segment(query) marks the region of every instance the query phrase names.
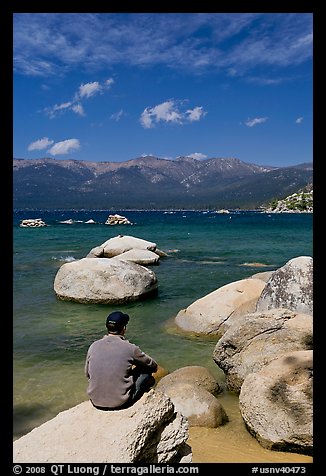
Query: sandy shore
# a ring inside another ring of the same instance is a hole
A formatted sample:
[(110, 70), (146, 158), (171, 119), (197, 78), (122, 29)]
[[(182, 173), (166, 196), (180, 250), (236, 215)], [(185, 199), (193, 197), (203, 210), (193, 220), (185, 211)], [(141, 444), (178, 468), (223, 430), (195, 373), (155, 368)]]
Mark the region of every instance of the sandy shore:
[(267, 450), (261, 446), (258, 442), (247, 430), (241, 417), (238, 404), (238, 397), (234, 395), (227, 394), (219, 396), (219, 399), (229, 417), (229, 422), (225, 425), (217, 428), (191, 427), (188, 442), (192, 449), (193, 457), (193, 463), (313, 463), (312, 457), (294, 453), (283, 452)]

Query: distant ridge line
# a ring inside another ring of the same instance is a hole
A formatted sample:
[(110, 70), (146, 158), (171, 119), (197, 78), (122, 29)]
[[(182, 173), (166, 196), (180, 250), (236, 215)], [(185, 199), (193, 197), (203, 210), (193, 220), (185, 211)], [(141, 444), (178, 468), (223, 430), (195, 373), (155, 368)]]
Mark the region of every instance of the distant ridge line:
[(27, 208), (94, 209), (161, 209), (212, 209), (216, 208), (255, 209), (267, 204), (272, 200), (283, 198), (312, 183), (313, 163), (305, 163), (283, 167), (268, 167), (244, 162), (236, 158), (208, 158), (201, 160), (190, 157), (180, 157), (176, 160), (162, 159), (151, 156), (144, 156), (122, 162), (97, 162), (68, 159), (43, 158), (39, 159), (13, 159), (13, 207), (23, 209)]

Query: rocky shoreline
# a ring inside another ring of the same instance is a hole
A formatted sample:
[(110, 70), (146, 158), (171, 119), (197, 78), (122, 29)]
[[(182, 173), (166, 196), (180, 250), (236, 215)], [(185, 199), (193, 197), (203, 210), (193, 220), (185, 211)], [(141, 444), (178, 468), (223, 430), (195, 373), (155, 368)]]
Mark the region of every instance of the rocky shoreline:
[[(280, 268), (266, 273), (258, 273), (242, 280), (227, 284), (194, 302), (175, 316), (174, 324), (177, 331), (199, 338), (216, 336), (216, 344), (212, 357), (217, 366), (224, 371), (226, 388), (239, 396), (239, 412), (247, 429), (263, 448), (311, 456), (313, 447), (312, 422), (312, 365), (313, 304), (312, 291), (313, 259), (308, 256), (300, 256), (290, 260)], [(102, 412), (93, 408), (88, 400), (60, 414), (14, 442), (14, 463), (37, 462), (173, 462), (188, 463), (192, 461), (192, 450), (188, 443), (190, 428), (217, 428), (229, 425), (229, 416), (222, 403), (223, 386), (205, 367), (187, 366), (165, 375), (163, 369), (156, 377), (157, 385), (131, 408), (113, 412)], [(94, 274), (89, 275), (88, 266), (100, 259), (101, 266), (115, 262), (115, 274), (121, 276), (121, 266), (130, 265), (136, 273), (140, 269), (155, 274), (139, 262), (139, 254), (130, 254), (122, 260), (121, 255), (131, 251), (146, 250), (159, 256), (156, 244), (140, 241), (133, 237), (118, 236), (114, 241), (110, 240), (90, 251), (88, 256), (79, 261), (78, 273), (71, 262), (62, 265), (68, 272), (67, 282), (77, 283), (78, 279), (94, 281)], [(65, 299), (75, 299), (79, 302), (94, 302), (77, 293), (86, 286), (74, 286), (74, 290)], [(120, 295), (119, 299), (139, 299), (145, 297), (141, 291), (137, 295), (124, 287), (125, 296)], [(59, 299), (60, 280), (56, 278), (54, 287)], [(106, 288), (105, 299), (113, 295)]]
[(311, 189), (302, 191), (291, 195), (281, 200), (274, 200), (265, 210), (266, 213), (313, 213), (313, 189)]

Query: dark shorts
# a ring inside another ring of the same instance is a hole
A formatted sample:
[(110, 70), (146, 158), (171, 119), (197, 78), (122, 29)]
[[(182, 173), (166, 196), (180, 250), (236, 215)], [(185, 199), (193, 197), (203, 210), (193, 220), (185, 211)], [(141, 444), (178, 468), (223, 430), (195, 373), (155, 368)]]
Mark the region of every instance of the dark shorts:
[(142, 395), (150, 389), (155, 384), (155, 380), (151, 373), (149, 373), (143, 369), (135, 366), (132, 373), (133, 377), (133, 384), (130, 395), (129, 399), (122, 405), (118, 407), (110, 408), (112, 407), (103, 407), (97, 406), (91, 401), (92, 405), (96, 408), (103, 411), (113, 411), (120, 410), (131, 407), (136, 401), (140, 399)]

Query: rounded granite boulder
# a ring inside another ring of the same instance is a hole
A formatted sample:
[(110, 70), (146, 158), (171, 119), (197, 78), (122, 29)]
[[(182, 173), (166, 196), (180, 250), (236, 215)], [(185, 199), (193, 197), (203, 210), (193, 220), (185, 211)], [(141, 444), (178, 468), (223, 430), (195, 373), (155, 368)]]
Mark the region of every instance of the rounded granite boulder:
[(58, 298), (62, 300), (84, 303), (101, 303), (105, 304), (114, 303), (121, 303), (145, 298), (157, 292), (158, 285), (155, 273), (143, 266), (131, 262), (114, 259), (102, 258), (85, 258), (64, 264), (59, 269), (54, 280), (54, 290)]

